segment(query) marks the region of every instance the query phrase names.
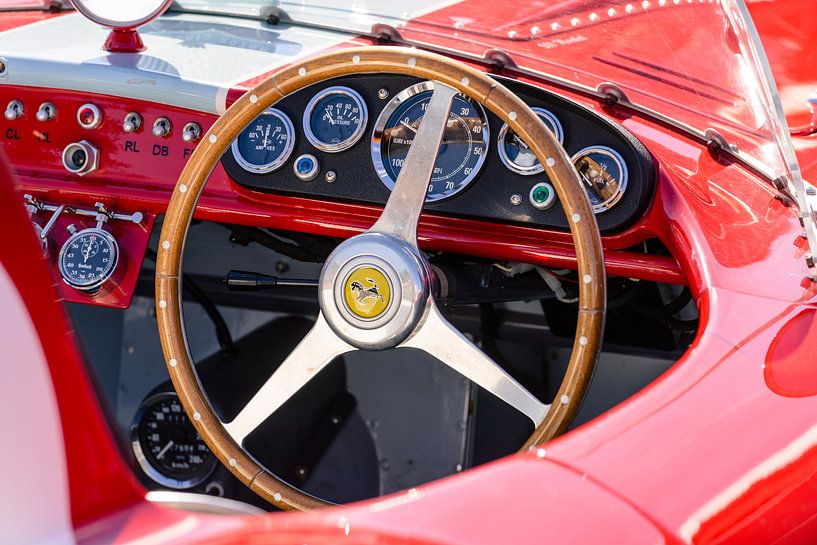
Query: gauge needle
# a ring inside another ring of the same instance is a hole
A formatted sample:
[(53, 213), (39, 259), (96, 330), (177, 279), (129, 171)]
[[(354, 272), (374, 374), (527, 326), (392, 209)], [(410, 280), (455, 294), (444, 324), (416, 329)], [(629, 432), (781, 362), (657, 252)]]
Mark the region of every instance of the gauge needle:
[(333, 125), (335, 124), (331, 110), (329, 106), (328, 105), (325, 109), (325, 111), (327, 115), (327, 120)]
[(416, 134), (417, 133), (417, 129), (410, 125), (405, 122), (406, 121), (401, 120), (400, 123), (401, 124), (409, 129)]
[(91, 246), (92, 245), (88, 244), (86, 249), (84, 253), (83, 251), (83, 263), (86, 263), (90, 255), (91, 247)]
[(266, 147), (267, 145), (269, 133), (271, 127), (272, 126), (268, 125), (264, 136), (263, 146)]
[(161, 460), (169, 449), (174, 445), (174, 441), (170, 440), (161, 450), (157, 455), (156, 458), (157, 460)]

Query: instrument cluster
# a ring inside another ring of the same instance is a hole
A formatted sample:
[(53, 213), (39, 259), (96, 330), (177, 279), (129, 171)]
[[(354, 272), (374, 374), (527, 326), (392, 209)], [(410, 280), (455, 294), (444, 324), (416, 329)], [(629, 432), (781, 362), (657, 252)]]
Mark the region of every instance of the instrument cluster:
[[(356, 202), (384, 204), (399, 175), (432, 94), (434, 83), (400, 75), (346, 76), (307, 88), (282, 100), (247, 126), (222, 159), (228, 174), (242, 186), (256, 190)], [(445, 214), (536, 225), (565, 230), (568, 224), (543, 167), (523, 140), (495, 115), (464, 95), (455, 95), (429, 185), (425, 208)], [(590, 199), (602, 232), (612, 232), (625, 228), (643, 214), (650, 201), (654, 187), (655, 169), (648, 151), (630, 133), (582, 107), (533, 86), (503, 79), (503, 83), (528, 103), (570, 155)]]

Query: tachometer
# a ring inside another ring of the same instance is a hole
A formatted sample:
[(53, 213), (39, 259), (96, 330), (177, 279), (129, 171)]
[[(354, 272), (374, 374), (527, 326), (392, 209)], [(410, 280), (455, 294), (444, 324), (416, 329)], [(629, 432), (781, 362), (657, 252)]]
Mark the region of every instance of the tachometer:
[(580, 151), (572, 157), (572, 161), (582, 180), (588, 193), (593, 209), (596, 214), (603, 212), (613, 207), (623, 196), (627, 188), (628, 174), (625, 163), (621, 155), (613, 149), (603, 146), (591, 146)]
[(171, 391), (154, 395), (145, 400), (138, 410), (131, 429), (131, 437), (132, 447), (137, 461), (146, 475), (159, 484), (176, 489), (183, 489), (196, 486), (206, 480), (215, 468), (217, 460), (197, 432), (188, 418), (177, 395)]
[[(437, 201), (454, 195), (465, 188), (478, 174), (484, 162), (489, 142), (489, 130), (485, 113), (480, 105), (459, 94), (452, 101), (448, 122), (439, 149), (428, 191), (426, 202)], [(433, 82), (422, 82), (400, 92), (384, 108), (375, 124), (372, 140), (372, 157), (375, 168), (381, 180), (391, 190), (405, 162), (406, 157), (433, 93)]]
[(287, 160), (293, 151), (295, 143), (294, 127), (288, 116), (276, 108), (270, 108), (248, 125), (232, 143), (232, 152), (239, 165), (246, 170), (253, 173), (266, 173), (274, 171), (281, 167)]
[[(500, 159), (510, 170), (523, 175), (533, 175), (543, 172), (544, 168), (525, 142), (505, 123), (499, 132), (497, 145)], [(556, 137), (561, 145), (564, 139), (564, 134), (562, 126), (557, 117), (547, 110), (537, 107), (530, 108), (541, 118), (545, 125)]]
[(305, 135), (309, 142), (318, 149), (327, 152), (339, 152), (349, 148), (359, 141), (364, 132), (368, 118), (368, 113), (366, 105), (359, 93), (347, 87), (335, 86), (321, 91), (312, 98), (305, 109), (303, 120)]

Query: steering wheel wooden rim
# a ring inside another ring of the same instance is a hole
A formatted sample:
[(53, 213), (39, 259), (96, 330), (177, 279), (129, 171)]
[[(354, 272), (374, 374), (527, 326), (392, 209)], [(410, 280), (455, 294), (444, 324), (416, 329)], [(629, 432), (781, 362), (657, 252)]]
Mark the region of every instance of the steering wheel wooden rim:
[(156, 303), (160, 339), (171, 380), (187, 413), (196, 429), (217, 457), (242, 483), (278, 508), (305, 510), (331, 505), (291, 486), (267, 471), (232, 439), (212, 409), (198, 379), (186, 340), (181, 305), (181, 277), (184, 245), (191, 220), (209, 175), (231, 143), (243, 129), (266, 109), (283, 98), (310, 85), (343, 75), (371, 73), (396, 73), (434, 80), (454, 88), (491, 110), (525, 141), (542, 164), (560, 199), (575, 243), (579, 277), (579, 306), (576, 332), (571, 355), (563, 381), (544, 419), (523, 446), (523, 450), (535, 447), (564, 432), (578, 410), (587, 388), (599, 353), (605, 312), (606, 281), (600, 233), (585, 190), (565, 151), (535, 113), (511, 91), (486, 75), (459, 62), (434, 54), (401, 47), (360, 47), (326, 53), (292, 65), (270, 76), (242, 96), (216, 121), (197, 146), (182, 172), (171, 196), (161, 233), (156, 266)]

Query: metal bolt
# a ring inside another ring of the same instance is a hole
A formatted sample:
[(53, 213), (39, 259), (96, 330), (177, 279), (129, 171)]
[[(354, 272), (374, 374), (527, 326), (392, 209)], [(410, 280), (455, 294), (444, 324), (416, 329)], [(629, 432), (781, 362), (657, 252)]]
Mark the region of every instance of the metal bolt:
[(384, 100), (389, 97), (389, 90), (385, 88), (380, 88), (378, 91), (377, 95), (379, 99)]
[(812, 195), (817, 195), (817, 189), (811, 186), (808, 186), (806, 189), (806, 194), (809, 195), (814, 196)]
[(389, 469), (390, 465), (389, 461), (386, 459), (384, 459), (380, 461), (380, 468), (385, 471)]
[(335, 171), (331, 170), (328, 170), (325, 175), (325, 181), (328, 183), (333, 183), (336, 179), (337, 176)]
[(282, 260), (278, 260), (275, 265), (276, 271), (278, 274), (286, 273), (290, 268), (289, 264), (286, 261)]
[(510, 197), (510, 201), (513, 206), (519, 206), (522, 202), (522, 196), (519, 194), (514, 194)]
[(7, 74), (8, 67), (6, 59), (0, 58), (0, 77), (5, 77)]

